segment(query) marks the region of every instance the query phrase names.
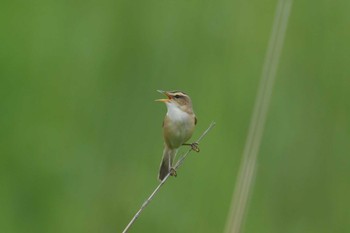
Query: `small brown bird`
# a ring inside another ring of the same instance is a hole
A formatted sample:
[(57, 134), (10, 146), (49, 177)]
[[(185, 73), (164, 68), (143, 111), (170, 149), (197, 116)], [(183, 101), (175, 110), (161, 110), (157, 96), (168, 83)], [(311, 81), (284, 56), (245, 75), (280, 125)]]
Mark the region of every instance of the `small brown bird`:
[(160, 168), (159, 175), (159, 179), (163, 180), (169, 172), (172, 176), (176, 176), (176, 172), (173, 167), (173, 161), (176, 155), (178, 148), (183, 145), (188, 145), (192, 146), (192, 149), (198, 152), (199, 150), (195, 143), (191, 144), (185, 144), (191, 137), (193, 133), (197, 120), (192, 108), (192, 104), (191, 100), (189, 96), (183, 92), (179, 91), (164, 91), (158, 90), (158, 92), (166, 95), (168, 99), (159, 99), (155, 101), (160, 101), (165, 103), (167, 107), (167, 113), (163, 122), (164, 149), (163, 153), (163, 157)]

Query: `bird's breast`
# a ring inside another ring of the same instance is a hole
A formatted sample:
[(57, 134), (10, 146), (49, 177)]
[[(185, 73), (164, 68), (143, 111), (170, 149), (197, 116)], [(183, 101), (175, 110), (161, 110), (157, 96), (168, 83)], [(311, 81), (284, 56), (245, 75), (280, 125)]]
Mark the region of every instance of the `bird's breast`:
[(194, 116), (193, 114), (189, 114), (186, 112), (184, 112), (179, 109), (178, 109), (174, 111), (168, 111), (164, 121), (164, 135), (165, 141), (169, 147), (173, 148), (177, 148), (179, 147), (188, 140), (189, 140), (192, 135), (194, 129), (195, 123)]

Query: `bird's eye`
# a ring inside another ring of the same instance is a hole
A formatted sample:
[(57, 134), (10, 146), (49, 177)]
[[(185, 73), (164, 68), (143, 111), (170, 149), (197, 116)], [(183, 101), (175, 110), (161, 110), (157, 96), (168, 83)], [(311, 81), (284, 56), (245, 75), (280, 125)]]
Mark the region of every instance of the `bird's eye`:
[(177, 98), (175, 99), (182, 97), (179, 95), (175, 95), (174, 98)]

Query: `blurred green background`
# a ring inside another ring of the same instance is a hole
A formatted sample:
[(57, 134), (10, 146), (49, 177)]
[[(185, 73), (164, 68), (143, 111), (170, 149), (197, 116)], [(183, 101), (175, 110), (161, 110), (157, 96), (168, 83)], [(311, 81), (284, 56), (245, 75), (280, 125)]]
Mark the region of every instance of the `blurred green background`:
[[(136, 211), (158, 183), (156, 179), (163, 148), (161, 123), (167, 109), (163, 104), (154, 102), (160, 95), (155, 89), (182, 90), (191, 95), (199, 122), (194, 137), (198, 137), (214, 119), (218, 124), (202, 142), (200, 154), (192, 153), (178, 172), (178, 178), (169, 180), (129, 232), (223, 232), (243, 150), (276, 7), (277, 0), (229, 1), (182, 0), (146, 1), (50, 1), (36, 0), (32, 1), (2, 1), (0, 20), (0, 96), (1, 115), (0, 120), (0, 233), (121, 232)], [(350, 0), (294, 1), (259, 156), (258, 171), (244, 232), (274, 233), (285, 232), (309, 233), (350, 232), (350, 13)]]

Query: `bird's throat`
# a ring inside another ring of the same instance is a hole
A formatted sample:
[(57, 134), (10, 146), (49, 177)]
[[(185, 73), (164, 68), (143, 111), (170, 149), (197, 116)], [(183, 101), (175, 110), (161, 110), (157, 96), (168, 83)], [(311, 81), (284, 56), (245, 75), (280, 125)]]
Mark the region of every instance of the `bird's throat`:
[(172, 103), (168, 103), (170, 104), (167, 104), (167, 117), (172, 121), (179, 122), (184, 121), (188, 121), (190, 117), (190, 114), (186, 112), (181, 109), (176, 105)]

